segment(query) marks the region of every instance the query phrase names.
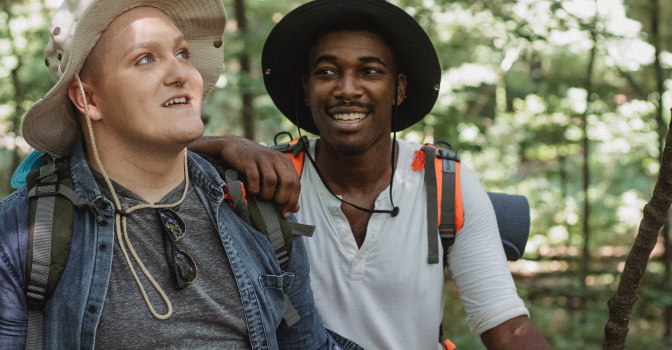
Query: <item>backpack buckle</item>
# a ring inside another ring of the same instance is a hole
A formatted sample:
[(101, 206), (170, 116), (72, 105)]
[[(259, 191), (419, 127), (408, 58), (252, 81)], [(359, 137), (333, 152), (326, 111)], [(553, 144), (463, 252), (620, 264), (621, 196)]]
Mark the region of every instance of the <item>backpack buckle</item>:
[[(299, 156), (300, 153), (307, 149), (306, 145), (310, 144), (309, 143), (307, 136), (303, 136), (298, 139), (293, 143), (285, 143), (273, 146), (271, 148), (282, 153), (292, 153), (295, 158)], [(280, 134), (276, 135), (277, 136)]]
[(28, 282), (26, 290), (26, 300), (28, 308), (32, 310), (39, 310), (43, 309), (46, 303), (47, 285), (42, 283), (36, 282), (32, 280)]
[(440, 224), (439, 227), (439, 236), (443, 244), (444, 248), (451, 247), (454, 243), (456, 235), (456, 228), (454, 224)]
[(456, 230), (455, 225), (451, 223), (452, 224), (443, 224), (443, 223), (439, 225), (439, 233), (441, 236), (446, 235), (454, 235)]
[(440, 233), (440, 238), (443, 244), (444, 248), (444, 249), (450, 247), (454, 244), (455, 239), (455, 235), (454, 231), (450, 233)]
[(275, 249), (275, 253), (281, 268), (285, 272), (287, 268), (289, 263), (289, 251), (287, 247), (283, 245), (283, 246), (276, 250)]
[[(29, 199), (34, 197), (35, 198), (54, 196), (58, 195), (59, 188), (60, 184), (59, 182), (47, 182), (45, 183), (37, 183), (34, 187), (32, 191), (30, 191), (34, 193), (29, 193)], [(44, 189), (49, 186), (54, 186), (54, 190), (48, 189)], [(44, 190), (40, 191), (40, 189), (41, 188)]]
[(442, 148), (438, 148), (436, 152), (436, 157), (440, 158), (441, 159), (450, 160), (458, 162), (460, 162), (460, 159), (456, 152), (453, 151), (448, 149)]

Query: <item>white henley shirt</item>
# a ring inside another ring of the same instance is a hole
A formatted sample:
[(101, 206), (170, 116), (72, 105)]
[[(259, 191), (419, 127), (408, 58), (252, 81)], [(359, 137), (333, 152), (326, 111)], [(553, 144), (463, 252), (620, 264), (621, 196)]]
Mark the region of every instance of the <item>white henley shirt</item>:
[[(305, 161), (301, 182), (299, 222), (316, 225), (314, 237), (305, 240), (311, 268), (311, 284), (317, 308), (326, 327), (356, 342), (366, 349), (421, 349), (437, 350), (439, 328), (443, 312), (443, 264), (427, 264), (428, 246), (427, 240), (426, 193), (423, 170), (414, 172), (411, 164), (420, 145), (399, 140), (398, 165), (394, 179), (393, 192), (394, 204), (400, 208), (399, 216), (392, 217), (388, 214), (373, 214), (368, 224), (366, 237), (362, 247), (358, 248), (348, 222), (341, 209), (341, 202), (329, 193), (309, 161)], [(461, 163), (461, 182), (465, 219), (465, 223), (449, 253), (449, 268), (466, 311), (470, 330), (477, 336), (509, 319), (522, 315), (529, 315), (524, 303), (519, 297), (507, 264), (499, 235), (493, 207), (485, 191), (473, 172)], [(375, 208), (391, 208), (388, 188), (379, 195), (375, 203)], [(311, 140), (310, 153), (314, 154), (315, 140)], [(444, 321), (444, 328), (450, 328), (450, 319)], [(439, 243), (440, 257), (444, 253)]]

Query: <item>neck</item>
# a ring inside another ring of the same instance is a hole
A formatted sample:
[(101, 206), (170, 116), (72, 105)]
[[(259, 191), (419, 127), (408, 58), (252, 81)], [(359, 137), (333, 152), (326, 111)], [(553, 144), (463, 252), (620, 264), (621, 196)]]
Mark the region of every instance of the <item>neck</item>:
[[(151, 204), (158, 202), (167, 194), (185, 180), (184, 169), (184, 148), (151, 152), (146, 150), (142, 151), (135, 147), (113, 142), (103, 142), (97, 140), (97, 150), (99, 158), (108, 177), (144, 199)], [(86, 158), (89, 165), (99, 172), (103, 173), (95, 159), (91, 142), (87, 135), (87, 151)]]
[[(325, 142), (319, 140), (316, 146), (316, 163), (329, 187), (337, 194), (379, 192), (389, 185), (391, 176), (391, 140), (387, 139), (374, 145), (363, 153), (353, 155), (340, 152)], [(395, 167), (397, 155), (395, 153)]]

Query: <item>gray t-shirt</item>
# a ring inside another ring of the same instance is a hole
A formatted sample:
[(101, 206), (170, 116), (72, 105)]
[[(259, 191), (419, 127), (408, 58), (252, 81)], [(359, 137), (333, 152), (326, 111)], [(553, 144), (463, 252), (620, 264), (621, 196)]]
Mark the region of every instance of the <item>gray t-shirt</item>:
[[(186, 232), (183, 238), (177, 242), (178, 249), (184, 250), (195, 260), (198, 270), (197, 280), (180, 291), (173, 288), (165, 258), (161, 234), (161, 222), (156, 208), (149, 208), (133, 211), (127, 219), (127, 232), (134, 249), (149, 272), (165, 292), (172, 304), (173, 310), (172, 316), (165, 320), (158, 320), (150, 312), (120, 248), (115, 231), (115, 241), (111, 274), (100, 321), (97, 328), (95, 347), (100, 349), (251, 349), (248, 331), (241, 299), (230, 263), (223, 247), (220, 236), (192, 184), (190, 184), (185, 201), (175, 209), (185, 222)], [(163, 315), (167, 312), (166, 304), (139, 267), (126, 245), (128, 255), (156, 312)], [(112, 182), (124, 210), (139, 204), (147, 204), (145, 200), (118, 184)], [(184, 189), (183, 182), (156, 204), (172, 204), (180, 199)], [(91, 169), (102, 193), (111, 200), (112, 196), (101, 174)]]

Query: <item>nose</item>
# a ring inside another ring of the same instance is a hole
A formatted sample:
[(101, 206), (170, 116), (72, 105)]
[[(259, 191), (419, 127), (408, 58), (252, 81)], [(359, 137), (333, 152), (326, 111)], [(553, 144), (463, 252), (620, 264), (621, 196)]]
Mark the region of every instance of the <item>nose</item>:
[(174, 84), (179, 87), (181, 87), (186, 84), (189, 79), (189, 71), (185, 66), (185, 64), (189, 64), (181, 61), (176, 57), (173, 57), (169, 62), (167, 67), (167, 71), (166, 75), (164, 79), (164, 84), (167, 86)]
[(334, 93), (334, 97), (337, 99), (342, 99), (346, 101), (351, 101), (356, 100), (362, 97), (363, 93), (357, 74), (354, 72), (346, 72), (340, 80), (335, 92)]

